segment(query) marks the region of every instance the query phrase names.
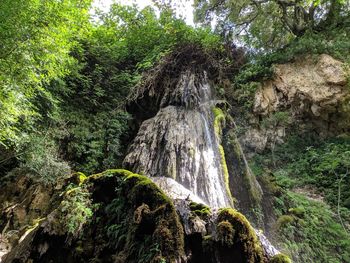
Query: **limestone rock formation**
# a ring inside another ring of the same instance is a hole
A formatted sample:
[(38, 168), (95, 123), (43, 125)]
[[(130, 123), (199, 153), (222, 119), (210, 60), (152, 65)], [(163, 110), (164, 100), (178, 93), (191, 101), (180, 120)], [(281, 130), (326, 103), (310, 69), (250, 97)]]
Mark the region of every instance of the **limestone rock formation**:
[(310, 57), (298, 58), (295, 62), (284, 64), (275, 65), (275, 78), (262, 84), (262, 88), (256, 93), (254, 107), (254, 112), (261, 115), (266, 115), (270, 113), (290, 107), (292, 108), (295, 114), (308, 112), (317, 117), (328, 119), (332, 113), (336, 112), (338, 105), (345, 100), (349, 93), (346, 87), (347, 81), (347, 73), (343, 63), (334, 59), (330, 56), (325, 54), (316, 58)]
[(344, 64), (328, 55), (324, 54), (319, 56), (314, 56), (298, 57), (294, 61), (284, 64), (277, 64), (274, 68), (274, 77), (270, 80), (261, 83), (261, 86), (255, 95), (253, 112), (257, 119), (261, 119), (260, 124), (270, 122), (269, 127), (261, 127), (264, 125), (253, 125), (240, 139), (247, 149), (256, 152), (262, 152), (266, 147), (271, 148), (274, 144), (282, 143), (286, 134), (285, 129), (288, 124), (284, 124), (278, 123), (275, 116), (282, 112), (287, 114), (289, 119), (289, 124), (293, 123), (293, 127), (301, 131), (305, 131), (312, 130), (322, 137), (334, 136), (346, 132), (350, 131), (350, 91), (348, 85), (348, 80), (350, 73), (349, 69)]
[(225, 183), (224, 172), (219, 150), (219, 138), (215, 135), (214, 122), (214, 114), (211, 109), (215, 104), (212, 87), (209, 83), (204, 72), (199, 77), (188, 71), (182, 74), (178, 83), (172, 90), (164, 92), (161, 107), (155, 117), (145, 120), (142, 124), (136, 137), (130, 147), (129, 152), (124, 161), (127, 169), (149, 176), (163, 176), (172, 178), (194, 193), (212, 207), (220, 207), (233, 206)]

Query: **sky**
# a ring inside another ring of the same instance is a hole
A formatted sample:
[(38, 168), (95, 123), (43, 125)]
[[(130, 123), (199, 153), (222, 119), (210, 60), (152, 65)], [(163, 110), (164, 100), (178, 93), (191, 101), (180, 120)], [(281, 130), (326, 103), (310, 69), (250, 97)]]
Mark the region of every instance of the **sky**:
[[(115, 2), (124, 4), (129, 5), (133, 5), (131, 4), (135, 3), (141, 8), (143, 8), (149, 5), (153, 5), (151, 0), (94, 0), (93, 6), (101, 9), (105, 11), (108, 11), (110, 4), (115, 1)], [(193, 25), (193, 10), (192, 6), (193, 0), (184, 0), (180, 1), (176, 1), (177, 3), (177, 14), (180, 15), (185, 18), (186, 23), (190, 25)]]

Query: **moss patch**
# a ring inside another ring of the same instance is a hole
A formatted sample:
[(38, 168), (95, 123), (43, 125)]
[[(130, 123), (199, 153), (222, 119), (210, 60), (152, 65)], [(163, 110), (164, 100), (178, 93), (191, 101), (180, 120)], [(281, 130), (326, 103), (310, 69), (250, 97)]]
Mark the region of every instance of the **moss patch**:
[[(214, 128), (215, 134), (219, 142), (221, 140), (222, 133), (222, 129), (225, 125), (226, 119), (226, 117), (222, 109), (218, 107), (213, 107), (212, 110), (214, 114)], [(227, 194), (231, 201), (232, 206), (234, 202), (234, 199), (230, 190), (229, 181), (229, 174), (226, 161), (225, 154), (223, 146), (219, 144), (218, 148), (220, 156), (220, 162), (222, 170), (224, 176), (224, 180)]]
[(234, 241), (235, 231), (231, 223), (230, 222), (225, 220), (218, 223), (217, 228), (217, 236), (219, 243), (220, 241), (222, 245), (226, 245), (230, 247), (234, 244), (233, 241)]
[(217, 107), (213, 107), (212, 110), (214, 114), (214, 129), (216, 136), (221, 137), (222, 133), (222, 127), (225, 126), (225, 119), (226, 121), (225, 115), (221, 109)]
[(229, 174), (227, 165), (225, 155), (224, 149), (222, 145), (219, 145), (219, 149), (220, 157), (221, 167), (223, 171), (225, 185), (227, 193), (230, 198), (232, 204), (234, 203), (234, 199), (231, 192), (229, 184)]
[(270, 261), (269, 263), (292, 263), (291, 259), (286, 255), (284, 254), (278, 254), (274, 256), (273, 256)]
[(190, 209), (193, 214), (200, 217), (201, 218), (208, 218), (211, 214), (211, 212), (210, 207), (207, 206), (203, 204), (194, 202), (191, 202), (190, 205)]
[[(257, 237), (253, 229), (247, 219), (242, 214), (231, 208), (225, 208), (220, 210), (218, 215), (217, 222), (217, 226), (222, 229), (226, 228), (232, 233), (228, 233), (225, 237), (232, 236), (232, 240), (227, 240), (226, 243), (227, 246), (232, 245), (238, 250), (242, 250), (240, 252), (247, 262), (263, 262), (263, 251), (261, 247)], [(233, 235), (231, 229), (228, 225), (230, 223), (234, 231)], [(223, 234), (220, 235), (223, 237)]]

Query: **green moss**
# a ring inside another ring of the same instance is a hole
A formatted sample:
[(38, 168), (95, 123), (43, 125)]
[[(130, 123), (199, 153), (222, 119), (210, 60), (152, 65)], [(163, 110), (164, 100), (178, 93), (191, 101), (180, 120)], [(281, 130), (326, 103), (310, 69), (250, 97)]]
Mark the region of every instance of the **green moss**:
[(278, 254), (274, 256), (273, 256), (269, 262), (270, 263), (292, 263), (291, 259), (286, 255), (284, 254)]
[(225, 220), (218, 223), (217, 228), (217, 235), (218, 241), (222, 243), (222, 244), (230, 247), (231, 246), (234, 244), (234, 236), (236, 231), (234, 229), (231, 223), (230, 222)]
[(213, 107), (212, 110), (214, 114), (214, 129), (216, 136), (221, 137), (222, 129), (222, 128), (225, 124), (225, 119), (226, 121), (225, 115), (221, 109), (217, 107)]
[(231, 208), (225, 208), (219, 210), (217, 221), (218, 227), (221, 222), (225, 222), (223, 226), (227, 227), (227, 222), (231, 224), (233, 228), (234, 232), (234, 238), (232, 241), (234, 245), (239, 245), (245, 248), (241, 252), (246, 259), (247, 262), (263, 262), (263, 251), (256, 235), (248, 220), (242, 214)]
[(292, 223), (293, 221), (294, 223), (294, 217), (289, 215), (283, 215), (279, 217), (276, 223), (278, 229), (282, 228)]
[(190, 205), (190, 209), (193, 214), (199, 216), (201, 218), (205, 217), (206, 219), (211, 213), (210, 207), (207, 206), (203, 204), (194, 202), (191, 202)]
[(220, 160), (222, 169), (223, 171), (225, 185), (227, 193), (231, 200), (232, 205), (234, 203), (234, 199), (231, 192), (229, 184), (229, 174), (227, 164), (226, 162), (224, 149), (222, 145), (219, 145)]
[(73, 174), (72, 177), (74, 181), (74, 183), (80, 186), (80, 185), (84, 183), (84, 182), (87, 178), (87, 177), (84, 173), (80, 172), (77, 172)]
[(129, 197), (135, 204), (140, 205), (142, 204), (143, 200), (147, 200), (150, 207), (154, 209), (160, 205), (165, 204), (172, 204), (172, 202), (168, 196), (162, 191), (148, 178), (144, 176), (140, 175), (133, 174), (128, 176), (125, 181), (130, 187), (130, 192)]
[(305, 208), (303, 207), (294, 207), (296, 208), (291, 208), (287, 211), (290, 213), (293, 215), (294, 215), (300, 218), (304, 217), (305, 213)]
[(108, 170), (100, 174), (94, 175), (89, 179), (96, 184), (103, 181), (103, 185), (108, 185), (115, 189), (117, 198), (114, 199), (107, 208), (107, 218), (114, 219), (106, 224), (106, 231), (109, 239), (113, 247), (117, 247), (125, 262), (136, 262), (135, 259), (139, 259), (143, 262), (159, 262), (156, 260), (164, 258), (163, 262), (173, 262), (184, 254), (184, 239), (182, 226), (179, 217), (173, 204), (170, 198), (165, 195), (148, 177), (125, 170), (115, 169), (117, 170)]
[(229, 134), (228, 144), (233, 147), (234, 152), (237, 157), (237, 158), (241, 158), (242, 157), (242, 153), (236, 136), (234, 132), (232, 131), (230, 135)]

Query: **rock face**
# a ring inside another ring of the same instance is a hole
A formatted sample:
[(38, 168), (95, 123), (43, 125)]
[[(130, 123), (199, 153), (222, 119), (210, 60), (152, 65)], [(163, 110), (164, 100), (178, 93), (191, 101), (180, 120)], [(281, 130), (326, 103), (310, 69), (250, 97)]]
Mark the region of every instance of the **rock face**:
[[(104, 262), (131, 263), (142, 262), (159, 263), (163, 262), (176, 263), (228, 263), (233, 261), (239, 263), (251, 262), (256, 263), (267, 263), (270, 255), (266, 251), (266, 242), (259, 242), (258, 235), (243, 215), (232, 208), (227, 208), (212, 212), (208, 206), (183, 199), (172, 202), (149, 178), (125, 170), (117, 169), (107, 171), (87, 177), (82, 181), (65, 186), (56, 197), (54, 203), (47, 212), (48, 214), (26, 230), (26, 234), (18, 242), (0, 261), (4, 263), (53, 262)], [(92, 212), (88, 220), (81, 220), (86, 207), (81, 210), (82, 206), (89, 206)], [(83, 200), (90, 200), (86, 204)]]
[(143, 122), (136, 137), (133, 142), (124, 161), (126, 168), (133, 171), (150, 176), (162, 176), (172, 178), (201, 198), (207, 204), (214, 208), (232, 206), (232, 202), (225, 183), (224, 173), (219, 150), (219, 138), (215, 135), (214, 124), (214, 114), (211, 109), (216, 105), (212, 95), (212, 88), (204, 73), (199, 77), (188, 71), (182, 74), (178, 83), (173, 90), (166, 91), (162, 99), (161, 108), (156, 116)]
[(311, 57), (299, 58), (293, 63), (276, 65), (275, 70), (275, 79), (265, 82), (260, 90), (256, 93), (254, 107), (254, 112), (258, 114), (265, 115), (291, 106), (296, 114), (306, 112), (310, 113), (317, 117), (328, 119), (330, 114), (336, 112), (336, 109), (349, 93), (346, 89), (347, 79), (347, 75), (345, 71), (343, 63), (334, 59), (328, 55), (322, 55), (315, 60)]
[[(281, 112), (286, 112), (294, 126), (301, 130), (312, 130), (322, 137), (332, 136), (350, 131), (350, 94), (348, 86), (347, 79), (350, 73), (343, 63), (334, 59), (330, 56), (324, 54), (317, 57), (299, 57), (295, 61), (284, 64), (279, 64), (275, 66), (274, 73), (275, 77), (269, 81), (263, 82), (261, 88), (255, 93), (254, 107), (253, 111), (256, 116), (264, 121), (273, 118), (274, 114)], [(284, 125), (280, 125), (276, 123), (270, 127), (258, 127), (249, 129), (245, 135), (241, 139), (246, 148), (259, 152), (263, 151), (266, 147), (271, 147), (271, 144), (282, 142), (285, 135)]]
[[(20, 262), (75, 262), (114, 262), (123, 263), (128, 262), (133, 263), (140, 262), (169, 262), (176, 263), (185, 261), (184, 246), (184, 237), (183, 230), (179, 217), (171, 200), (148, 178), (123, 170), (109, 170), (100, 174), (92, 175), (81, 184), (66, 188), (61, 193), (57, 199), (57, 205), (52, 207), (47, 216), (27, 231), (27, 235), (7, 254), (2, 259), (4, 263)], [(81, 202), (88, 196), (93, 214), (89, 220), (80, 221), (85, 210), (79, 209), (86, 204)], [(67, 204), (66, 209), (61, 209), (62, 204)], [(66, 226), (74, 226), (73, 230)]]
[(55, 197), (54, 190), (52, 185), (43, 185), (32, 180), (25, 172), (20, 169), (14, 171), (15, 177), (11, 178), (1, 186), (0, 199), (0, 263), (3, 256), (24, 239), (28, 233), (27, 231), (41, 219), (47, 215), (52, 207), (55, 203), (52, 201)]

